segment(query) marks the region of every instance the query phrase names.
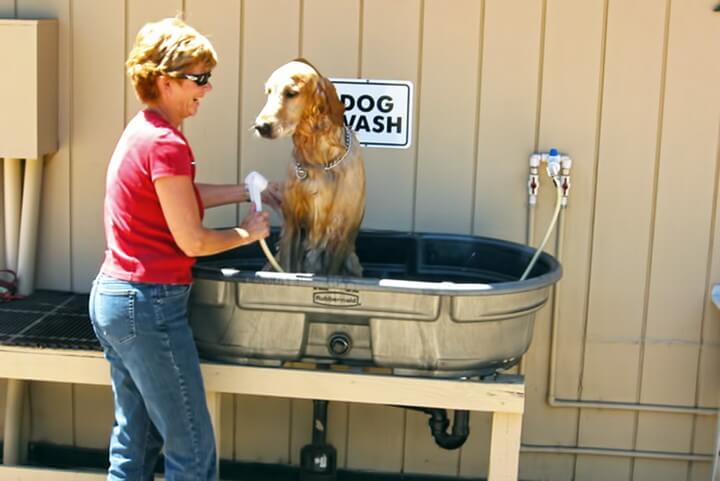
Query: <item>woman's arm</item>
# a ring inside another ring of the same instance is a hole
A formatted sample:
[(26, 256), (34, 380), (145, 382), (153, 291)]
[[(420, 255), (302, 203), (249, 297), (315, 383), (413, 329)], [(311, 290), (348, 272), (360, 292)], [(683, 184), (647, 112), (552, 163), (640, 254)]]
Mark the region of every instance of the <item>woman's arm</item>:
[(245, 185), (225, 184), (212, 184), (196, 183), (199, 193), (205, 207), (208, 208), (228, 204), (245, 202), (249, 201), (249, 195)]
[[(227, 184), (212, 184), (196, 183), (203, 205), (207, 208), (229, 204), (245, 202), (249, 201), (249, 194), (245, 185)], [(269, 182), (267, 189), (262, 192), (262, 202), (273, 208), (276, 212), (281, 213), (283, 184), (275, 182)]]
[(170, 176), (157, 179), (154, 184), (167, 224), (176, 243), (185, 254), (191, 257), (209, 255), (251, 243), (269, 235), (268, 213), (251, 210), (240, 226), (231, 229), (219, 230), (207, 229), (202, 225), (191, 178), (187, 176)]

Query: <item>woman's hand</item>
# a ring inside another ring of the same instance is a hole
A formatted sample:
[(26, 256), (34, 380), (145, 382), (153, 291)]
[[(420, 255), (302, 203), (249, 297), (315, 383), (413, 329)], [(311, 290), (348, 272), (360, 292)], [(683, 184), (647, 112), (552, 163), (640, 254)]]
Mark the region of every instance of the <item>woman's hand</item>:
[(269, 214), (266, 212), (256, 212), (254, 204), (251, 204), (250, 211), (240, 225), (238, 229), (245, 232), (248, 242), (253, 242), (268, 237), (270, 233), (269, 220)]
[(279, 214), (282, 214), (282, 200), (284, 188), (284, 184), (276, 182), (269, 182), (267, 187), (261, 194), (261, 199), (263, 203), (269, 206)]
[(207, 229), (202, 224), (191, 176), (168, 176), (158, 178), (155, 182), (155, 188), (167, 223), (174, 240), (180, 249), (189, 257), (195, 257), (209, 255), (251, 243), (265, 237), (269, 234), (268, 213), (256, 213), (253, 209), (243, 222), (243, 226), (232, 229)]

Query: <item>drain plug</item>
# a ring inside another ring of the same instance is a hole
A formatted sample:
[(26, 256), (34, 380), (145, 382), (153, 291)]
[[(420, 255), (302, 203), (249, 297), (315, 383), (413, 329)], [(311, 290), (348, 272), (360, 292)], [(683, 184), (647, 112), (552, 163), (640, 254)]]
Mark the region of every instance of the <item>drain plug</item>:
[(328, 347), (330, 354), (337, 356), (342, 356), (348, 353), (352, 346), (351, 340), (349, 335), (340, 331), (339, 333), (335, 333), (330, 336), (328, 342)]

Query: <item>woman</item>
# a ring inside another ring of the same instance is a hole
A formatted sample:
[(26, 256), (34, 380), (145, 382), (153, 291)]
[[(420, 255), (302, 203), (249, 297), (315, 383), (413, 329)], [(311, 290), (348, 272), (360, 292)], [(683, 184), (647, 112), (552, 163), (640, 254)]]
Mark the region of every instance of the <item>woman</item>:
[[(104, 219), (107, 246), (104, 263), (93, 285), (89, 304), (93, 327), (110, 364), (115, 406), (115, 420), (110, 441), (110, 465), (107, 480), (151, 480), (161, 447), (165, 450), (165, 480), (217, 480), (214, 438), (203, 387), (198, 356), (188, 321), (187, 307), (194, 258), (249, 244), (269, 235), (268, 214), (251, 211), (238, 228), (223, 230), (205, 229), (202, 224), (203, 208), (249, 200), (244, 186), (194, 184), (195, 166), (192, 150), (179, 128), (183, 120), (196, 114), (203, 97), (213, 89), (209, 78), (218, 58), (209, 40), (179, 19), (166, 19), (143, 26), (125, 65), (137, 95), (145, 107), (129, 122), (115, 149), (107, 171)], [(277, 207), (279, 187), (272, 183), (264, 201)]]

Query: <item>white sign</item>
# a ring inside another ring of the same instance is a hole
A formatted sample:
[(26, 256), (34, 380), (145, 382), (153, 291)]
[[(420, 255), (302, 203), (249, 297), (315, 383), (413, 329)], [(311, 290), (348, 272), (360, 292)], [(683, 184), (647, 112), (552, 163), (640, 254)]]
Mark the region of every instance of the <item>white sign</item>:
[(357, 79), (331, 79), (336, 88), (338, 94), (345, 107), (344, 117), (346, 125), (354, 130), (360, 143), (368, 147), (409, 148), (411, 144), (413, 84), (408, 81), (374, 80)]

